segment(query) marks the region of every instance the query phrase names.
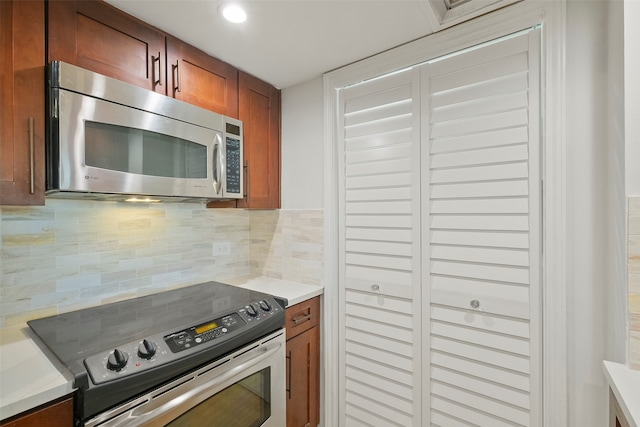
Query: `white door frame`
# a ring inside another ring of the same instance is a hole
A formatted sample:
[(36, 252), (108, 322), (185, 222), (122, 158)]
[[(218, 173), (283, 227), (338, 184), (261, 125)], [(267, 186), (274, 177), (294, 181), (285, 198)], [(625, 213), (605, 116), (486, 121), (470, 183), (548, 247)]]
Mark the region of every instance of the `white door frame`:
[(568, 425), (567, 404), (567, 347), (566, 284), (565, 189), (564, 90), (565, 69), (564, 65), (566, 0), (547, 1), (527, 0), (464, 23), (324, 75), (324, 207), (325, 211), (324, 242), (324, 309), (323, 322), (324, 410), (321, 417), (325, 426), (340, 426), (336, 388), (338, 384), (338, 321), (339, 317), (338, 278), (338, 181), (336, 141), (337, 90), (352, 84), (427, 61), (431, 59), (538, 25), (542, 25), (542, 53), (543, 79), (541, 83), (541, 106), (543, 127), (541, 131), (543, 208), (542, 298), (542, 363), (543, 425), (550, 427)]

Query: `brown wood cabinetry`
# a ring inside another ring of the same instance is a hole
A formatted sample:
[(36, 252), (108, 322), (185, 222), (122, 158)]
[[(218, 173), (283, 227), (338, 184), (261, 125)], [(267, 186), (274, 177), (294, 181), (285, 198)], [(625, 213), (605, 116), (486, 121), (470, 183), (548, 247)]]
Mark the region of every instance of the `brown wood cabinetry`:
[(108, 4), (100, 1), (84, 1), (57, 0), (48, 2), (48, 61), (58, 60), (73, 64), (159, 93), (167, 94), (166, 69), (165, 34), (120, 11)]
[(320, 309), (319, 296), (290, 307), (286, 309), (287, 356), (287, 388), (286, 392), (287, 400), (287, 427), (316, 427), (319, 421), (319, 321)]
[(610, 388), (609, 393), (610, 396), (609, 401), (609, 427), (630, 427), (630, 424), (626, 418), (612, 390)]
[(49, 2), (48, 61), (61, 60), (147, 89), (152, 90), (213, 111), (233, 117), (238, 117), (238, 71), (229, 64), (207, 55), (201, 51), (101, 1), (80, 1), (54, 0)]
[(280, 177), (281, 146), (280, 142), (281, 98), (280, 90), (244, 72), (240, 72), (239, 79), (239, 119), (243, 121), (244, 127), (245, 192), (245, 199), (238, 201), (238, 207), (253, 208), (280, 208), (281, 204)]
[(210, 56), (199, 50), (175, 38), (168, 36), (167, 41), (168, 95), (191, 104), (223, 114), (234, 118), (238, 118), (238, 70), (226, 63)]
[(44, 1), (10, 1), (2, 0), (0, 4), (0, 63), (3, 67), (0, 81), (0, 205), (44, 205), (44, 197), (45, 71), (45, 8)]
[(0, 422), (0, 427), (73, 427), (73, 400), (69, 396), (34, 409), (23, 414), (21, 414), (7, 420)]

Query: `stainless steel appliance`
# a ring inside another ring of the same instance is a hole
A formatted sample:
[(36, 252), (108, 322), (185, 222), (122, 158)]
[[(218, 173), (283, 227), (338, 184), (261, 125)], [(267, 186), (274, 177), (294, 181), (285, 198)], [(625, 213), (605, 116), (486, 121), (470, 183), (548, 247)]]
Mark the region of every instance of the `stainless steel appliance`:
[(49, 107), (46, 148), (47, 180), (47, 196), (67, 197), (83, 197), (120, 200), (143, 199), (174, 201), (225, 199), (243, 198), (243, 125), (241, 121), (206, 110), (163, 95), (55, 60), (49, 67)]
[(35, 320), (27, 322), (32, 330), (75, 377), (75, 425), (88, 427), (103, 426), (158, 426), (282, 427), (286, 424), (285, 401), (285, 300), (265, 294), (215, 282), (201, 284)]

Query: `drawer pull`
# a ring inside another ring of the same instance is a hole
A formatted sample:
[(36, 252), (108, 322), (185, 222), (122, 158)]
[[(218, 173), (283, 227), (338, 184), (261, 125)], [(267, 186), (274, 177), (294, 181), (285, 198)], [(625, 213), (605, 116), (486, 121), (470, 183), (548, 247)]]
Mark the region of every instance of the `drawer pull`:
[(371, 287), (371, 289), (373, 292), (380, 293), (380, 286), (377, 284), (373, 284)]
[(479, 309), (480, 307), (480, 301), (478, 299), (474, 299), (470, 301), (470, 307), (473, 309)]
[(311, 319), (312, 315), (311, 313), (297, 317), (293, 319), (292, 320), (295, 325), (298, 325), (307, 321)]

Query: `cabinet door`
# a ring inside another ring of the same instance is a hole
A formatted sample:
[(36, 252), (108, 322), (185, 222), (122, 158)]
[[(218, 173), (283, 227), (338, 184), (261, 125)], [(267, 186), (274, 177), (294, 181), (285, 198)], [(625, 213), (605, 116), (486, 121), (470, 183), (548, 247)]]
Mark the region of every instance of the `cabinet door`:
[(48, 20), (48, 61), (59, 60), (167, 95), (165, 52), (165, 34), (103, 2), (95, 0), (89, 1), (53, 0), (49, 1)]
[(541, 426), (541, 368), (540, 284), (541, 220), (539, 164), (539, 29), (431, 63), (424, 67), (425, 97), (423, 101), (429, 121), (428, 144), (423, 163), (423, 187), (424, 261), (430, 266), (423, 279), (428, 289), (424, 294), (425, 320), (423, 341), (429, 345), (430, 353), (424, 355), (424, 371), (432, 377), (428, 399), (431, 423), (442, 426), (473, 425), (484, 427)]
[(245, 192), (245, 196), (243, 200), (238, 201), (238, 207), (251, 208), (280, 208), (280, 91), (268, 84), (246, 73), (239, 72), (239, 119), (243, 121), (244, 127)]
[(44, 166), (45, 60), (45, 7), (43, 1), (0, 1), (0, 62), (3, 68), (0, 78), (0, 154), (0, 205), (44, 205)]
[(338, 169), (344, 173), (339, 178), (339, 214), (341, 225), (339, 230), (340, 282), (340, 383), (339, 390), (340, 420), (347, 426), (373, 425), (378, 426), (421, 426), (421, 411), (420, 272), (420, 154), (419, 73), (413, 69), (348, 88), (340, 93), (340, 112)]
[(173, 37), (167, 37), (168, 89), (168, 95), (197, 106), (225, 115), (236, 118), (238, 117), (238, 70), (226, 63), (210, 56), (199, 50)]
[(287, 404), (287, 427), (316, 427), (319, 421), (319, 406), (318, 402), (319, 378), (319, 327), (314, 327), (287, 341)]
[(19, 415), (6, 421), (0, 423), (0, 427), (71, 427), (74, 425), (73, 414), (73, 398), (67, 398), (38, 408), (23, 415)]

